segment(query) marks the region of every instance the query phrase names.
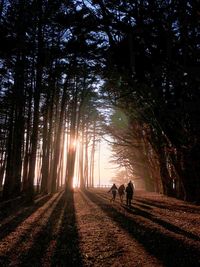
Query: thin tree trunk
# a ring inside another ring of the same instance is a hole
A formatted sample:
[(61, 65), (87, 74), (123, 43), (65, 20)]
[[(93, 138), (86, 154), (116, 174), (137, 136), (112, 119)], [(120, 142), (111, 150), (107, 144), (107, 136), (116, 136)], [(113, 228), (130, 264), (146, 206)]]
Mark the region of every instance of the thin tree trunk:
[[(22, 186), (23, 192), (25, 192), (27, 191), (28, 181), (28, 177), (29, 163), (30, 145), (30, 137), (31, 119), (32, 97), (33, 80), (32, 78), (30, 91), (29, 95), (28, 108), (27, 120), (26, 125), (26, 142), (24, 154), (23, 171)], [(32, 73), (33, 75), (33, 70)]]
[(96, 119), (93, 124), (93, 140), (91, 152), (91, 157), (90, 170), (90, 174), (91, 186), (94, 187), (94, 162), (95, 152), (96, 136)]
[(81, 139), (79, 151), (79, 174), (80, 184), (80, 188), (84, 188), (85, 186), (85, 184), (83, 172), (83, 165), (84, 159), (83, 155), (84, 149), (84, 121), (82, 121), (81, 137)]
[(68, 153), (67, 162), (66, 181), (66, 189), (69, 190), (67, 189), (71, 190), (73, 186), (73, 180), (75, 164), (76, 151), (76, 147), (74, 145), (75, 141), (76, 142), (78, 127), (80, 118), (79, 117), (77, 121), (77, 97), (78, 91), (77, 93), (76, 83), (74, 93), (72, 104), (71, 116), (70, 135)]
[(24, 52), (25, 42), (25, 34), (24, 15), (25, 17), (24, 1), (20, 1), (20, 12), (17, 25), (17, 45), (18, 43), (17, 52), (17, 57), (15, 65), (15, 70), (13, 90), (13, 106), (12, 113), (10, 119), (10, 126), (9, 130), (10, 132), (8, 140), (8, 147), (7, 163), (5, 181), (4, 189), (3, 194), (4, 199), (17, 196), (21, 193), (21, 183), (22, 161), (22, 156), (24, 136), (24, 108), (25, 104), (24, 93), (24, 88), (25, 56)]
[(62, 131), (63, 129), (65, 110), (67, 102), (67, 84), (65, 84), (62, 97), (61, 104), (61, 108), (59, 120), (58, 127), (55, 139), (55, 149), (53, 163), (52, 179), (51, 190), (52, 193), (56, 191), (56, 183), (58, 172), (58, 165), (60, 157), (60, 148)]
[(86, 183), (86, 186), (89, 187), (89, 183), (88, 170), (88, 141), (89, 143), (88, 138), (88, 122), (86, 123), (85, 136), (85, 150), (84, 165), (84, 175)]
[(42, 25), (41, 21), (42, 11), (42, 1), (43, 0), (39, 1), (39, 5), (38, 10), (39, 8), (38, 21), (38, 52), (37, 56), (36, 75), (36, 82), (34, 96), (34, 107), (33, 122), (33, 126), (31, 140), (31, 147), (29, 168), (28, 181), (27, 199), (31, 201), (33, 199), (34, 195), (34, 183), (35, 173), (36, 161), (37, 147), (38, 135), (39, 115), (39, 107), (41, 90), (42, 82), (42, 74), (43, 70), (42, 61), (43, 46)]

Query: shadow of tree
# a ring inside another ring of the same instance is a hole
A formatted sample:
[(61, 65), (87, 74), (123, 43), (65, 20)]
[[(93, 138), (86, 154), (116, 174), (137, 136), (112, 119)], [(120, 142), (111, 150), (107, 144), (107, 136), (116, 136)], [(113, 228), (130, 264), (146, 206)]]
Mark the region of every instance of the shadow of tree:
[[(79, 238), (75, 214), (73, 193), (69, 193), (65, 194), (62, 194), (62, 196), (58, 201), (53, 209), (51, 214), (47, 221), (35, 235), (34, 231), (37, 226), (37, 222), (33, 225), (34, 229), (30, 229), (27, 233), (26, 238), (24, 237), (18, 242), (26, 242), (28, 236), (33, 239), (30, 248), (27, 249), (27, 251), (21, 251), (20, 255), (16, 255), (17, 259), (18, 259), (17, 264), (21, 264), (14, 266), (27, 267), (56, 266), (60, 267), (65, 266), (83, 266), (81, 254), (79, 248)], [(13, 267), (14, 262), (11, 263), (11, 254), (15, 253), (12, 249), (8, 255), (4, 255), (4, 256), (0, 258), (0, 266), (10, 266), (10, 263)], [(49, 255), (44, 263), (44, 258), (47, 252)], [(57, 244), (52, 249), (51, 245), (52, 243)], [(57, 233), (55, 232), (55, 228), (59, 225)]]
[[(43, 227), (37, 236), (34, 236), (34, 242), (31, 248), (26, 251), (21, 251), (20, 253), (16, 254), (16, 249), (20, 244), (24, 243), (31, 238), (33, 230), (35, 229), (31, 228), (28, 228), (23, 235), (21, 235), (19, 239), (15, 245), (7, 253), (0, 257), (0, 266), (13, 266), (14, 263), (11, 263), (13, 256), (11, 255), (15, 255), (15, 257), (20, 263), (20, 267), (27, 266), (41, 266), (40, 263), (40, 257), (44, 251), (45, 245), (47, 243), (46, 239), (47, 240), (46, 236), (47, 232), (45, 231), (41, 232), (44, 228), (49, 230), (51, 223), (50, 224), (49, 222), (49, 226), (44, 225)], [(37, 210), (42, 204), (46, 203), (45, 199), (44, 202), (38, 202), (37, 208), (36, 209), (35, 205), (30, 207), (26, 212), (21, 215), (23, 215), (17, 222), (20, 226), (20, 221), (23, 222), (22, 218), (27, 217), (33, 213), (33, 212), (37, 212)], [(39, 217), (38, 219), (34, 221), (33, 225), (31, 225), (35, 228), (37, 226), (40, 219)], [(56, 209), (55, 208), (49, 219), (50, 222), (54, 219), (52, 219), (55, 215), (55, 213)], [(45, 212), (49, 210), (52, 206), (48, 206), (48, 208), (41, 213), (41, 217), (43, 216)], [(60, 194), (53, 200), (52, 205), (58, 199)], [(57, 207), (61, 201), (62, 197), (55, 206)], [(14, 223), (13, 228), (14, 226), (18, 227)], [(11, 242), (12, 244), (12, 240), (10, 240)], [(14, 265), (17, 266), (19, 265)]]
[(43, 225), (43, 226), (38, 234), (34, 237), (34, 241), (33, 244), (30, 248), (27, 253), (23, 254), (23, 250), (20, 256), (20, 266), (26, 267), (30, 266), (37, 267), (42, 266), (42, 262), (43, 256), (49, 245), (53, 237), (53, 230), (55, 226), (56, 222), (60, 216), (61, 208), (64, 204), (64, 197), (62, 196), (59, 200), (54, 209), (47, 223), (48, 224)]
[[(161, 232), (157, 229), (151, 227), (151, 225), (144, 224), (141, 222), (135, 221), (134, 219), (127, 216), (119, 211), (114, 207), (108, 204), (108, 202), (97, 196), (89, 191), (85, 191), (85, 193), (90, 200), (94, 203), (98, 205), (113, 221), (117, 222), (119, 226), (123, 228), (129, 235), (143, 245), (143, 246), (150, 254), (154, 256), (158, 259), (163, 262), (164, 266), (171, 267), (200, 267), (200, 248), (191, 244), (187, 244), (181, 240), (176, 238), (176, 236), (169, 236)], [(134, 215), (141, 215), (147, 219), (147, 213), (141, 213), (139, 209), (134, 211)]]
[(18, 213), (17, 216), (13, 216), (13, 218), (6, 223), (7, 224), (0, 225), (0, 240), (2, 239), (15, 229), (19, 225), (25, 220), (32, 214), (35, 212), (48, 201), (51, 197), (52, 196), (46, 196), (46, 197), (42, 199), (33, 205), (31, 206), (20, 206), (21, 212)]
[(79, 246), (79, 236), (78, 232), (75, 212), (74, 201), (74, 197), (73, 192), (67, 192), (66, 195), (66, 204), (63, 218), (60, 230), (58, 234), (58, 236), (56, 240), (57, 246), (56, 246), (54, 255), (51, 262), (51, 266), (60, 266), (58, 267), (67, 266), (82, 267), (83, 265), (82, 261), (82, 257)]
[(127, 212), (138, 215), (142, 216), (147, 218), (153, 222), (154, 222), (164, 227), (165, 228), (170, 231), (173, 231), (174, 233), (183, 235), (188, 238), (194, 239), (196, 241), (200, 241), (200, 237), (182, 229), (179, 227), (162, 219), (158, 218), (154, 215), (153, 215), (146, 211), (140, 209), (134, 206), (131, 208), (126, 207), (128, 206), (123, 206), (127, 211)]
[(175, 210), (186, 212), (193, 213), (198, 213), (199, 215), (200, 210), (199, 206), (191, 205), (190, 204), (186, 205), (182, 204), (178, 204), (176, 209), (175, 208), (173, 204), (172, 205), (168, 205), (170, 204), (163, 201), (159, 201), (147, 199), (142, 199), (139, 197), (135, 197), (135, 199), (136, 201), (144, 204), (149, 206), (153, 206), (162, 209), (166, 209), (166, 208), (170, 210)]
[(150, 210), (154, 209), (153, 208), (147, 205), (145, 205), (137, 203), (138, 206), (144, 209)]

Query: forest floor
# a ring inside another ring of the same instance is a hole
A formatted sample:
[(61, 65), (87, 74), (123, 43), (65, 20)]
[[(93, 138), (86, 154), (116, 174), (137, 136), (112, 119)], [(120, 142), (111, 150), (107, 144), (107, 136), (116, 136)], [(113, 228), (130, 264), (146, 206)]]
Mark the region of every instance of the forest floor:
[(162, 266), (170, 266), (179, 267), (184, 266), (193, 267), (200, 266), (200, 207), (171, 198), (166, 197), (154, 193), (136, 192), (131, 208), (120, 204), (118, 195), (115, 203), (110, 203), (111, 195), (104, 190), (92, 189), (85, 191), (74, 190), (74, 194), (68, 196), (63, 192), (50, 196), (37, 197), (34, 204), (30, 206), (22, 205), (16, 208), (9, 209), (10, 212), (0, 212), (0, 266), (35, 266), (56, 266), (60, 267), (97, 266), (120, 266), (129, 267), (139, 266), (143, 267)]

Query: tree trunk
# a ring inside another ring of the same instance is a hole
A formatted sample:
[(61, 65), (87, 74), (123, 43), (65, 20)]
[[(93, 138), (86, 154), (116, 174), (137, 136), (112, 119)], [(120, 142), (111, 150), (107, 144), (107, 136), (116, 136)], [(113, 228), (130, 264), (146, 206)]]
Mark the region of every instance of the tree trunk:
[(24, 92), (24, 86), (25, 58), (24, 49), (25, 45), (25, 41), (24, 8), (24, 1), (21, 1), (20, 5), (20, 9), (19, 20), (17, 24), (17, 45), (18, 43), (17, 52), (17, 56), (15, 66), (15, 70), (13, 90), (13, 108), (12, 113), (10, 119), (10, 131), (8, 141), (8, 149), (6, 173), (4, 190), (3, 195), (4, 199), (17, 196), (21, 193), (21, 182), (22, 162), (22, 158), (24, 135), (24, 109), (25, 105)]
[(65, 84), (61, 102), (61, 108), (59, 120), (58, 124), (58, 128), (56, 133), (55, 142), (55, 147), (53, 163), (52, 178), (51, 188), (51, 192), (53, 193), (56, 191), (57, 185), (56, 187), (56, 182), (58, 175), (58, 167), (60, 156), (60, 151), (61, 137), (63, 128), (64, 118), (67, 101), (67, 84)]
[(74, 96), (73, 94), (73, 96), (71, 114), (71, 118), (70, 123), (71, 121), (70, 130), (70, 134), (69, 143), (67, 160), (66, 179), (66, 188), (70, 189), (73, 188), (73, 180), (75, 164), (76, 148), (74, 145), (74, 144), (76, 141), (78, 128), (77, 113), (77, 89), (75, 84)]
[(85, 150), (84, 165), (84, 177), (86, 182), (85, 182), (87, 187), (91, 186), (90, 185), (89, 183), (88, 170), (88, 142), (89, 144), (88, 137), (88, 120), (86, 124), (85, 137)]
[(42, 1), (39, 1), (38, 12), (38, 44), (36, 71), (36, 82), (34, 94), (34, 105), (33, 122), (33, 126), (31, 140), (31, 145), (30, 158), (29, 169), (28, 180), (27, 199), (31, 201), (33, 201), (32, 200), (34, 196), (34, 184), (35, 172), (36, 162), (37, 146), (38, 136), (39, 114), (39, 108), (40, 98), (42, 83), (43, 63), (42, 59), (43, 55), (42, 56), (43, 50), (43, 39), (41, 18), (42, 14)]
[(90, 168), (90, 176), (91, 186), (94, 187), (94, 162), (95, 152), (96, 136), (96, 119), (93, 123), (93, 134), (92, 139), (93, 137), (92, 146), (91, 153)]
[(79, 174), (80, 184), (80, 188), (84, 188), (85, 186), (84, 176), (83, 171), (84, 153), (83, 155), (84, 151), (84, 130), (85, 124), (84, 126), (84, 122), (82, 119), (81, 140), (80, 144), (79, 159)]

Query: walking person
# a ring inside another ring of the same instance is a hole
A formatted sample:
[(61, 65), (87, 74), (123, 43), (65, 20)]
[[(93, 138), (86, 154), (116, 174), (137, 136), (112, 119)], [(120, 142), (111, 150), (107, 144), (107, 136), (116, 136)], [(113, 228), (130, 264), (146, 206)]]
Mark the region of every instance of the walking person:
[(125, 194), (125, 188), (124, 184), (123, 184), (119, 186), (118, 191), (120, 199), (120, 201), (123, 205), (123, 198)]
[(126, 205), (130, 207), (131, 206), (131, 202), (133, 198), (134, 187), (132, 182), (130, 181), (127, 186), (126, 189)]
[(116, 185), (114, 184), (113, 184), (109, 191), (108, 190), (108, 194), (110, 191), (112, 194), (112, 199), (111, 197), (110, 202), (114, 202), (116, 197), (117, 191), (118, 190)]

